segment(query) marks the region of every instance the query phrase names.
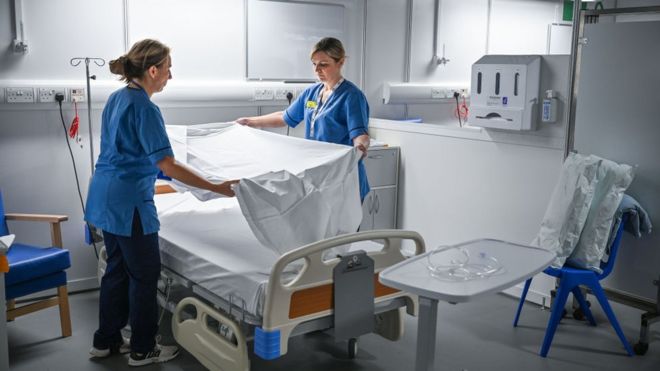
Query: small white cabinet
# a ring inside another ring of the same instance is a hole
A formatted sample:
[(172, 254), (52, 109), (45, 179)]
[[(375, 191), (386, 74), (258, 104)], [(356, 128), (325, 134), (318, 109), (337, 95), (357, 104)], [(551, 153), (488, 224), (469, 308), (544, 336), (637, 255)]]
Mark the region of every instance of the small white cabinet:
[(396, 229), (397, 199), (398, 189), (399, 147), (377, 147), (369, 150), (364, 161), (365, 167), (371, 190), (365, 198), (362, 206), (363, 214), (362, 222), (360, 226), (360, 230), (382, 229)]

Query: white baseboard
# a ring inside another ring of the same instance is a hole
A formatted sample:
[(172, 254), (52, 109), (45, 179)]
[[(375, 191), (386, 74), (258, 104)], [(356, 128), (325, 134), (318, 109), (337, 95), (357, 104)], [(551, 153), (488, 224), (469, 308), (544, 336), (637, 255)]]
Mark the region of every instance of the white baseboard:
[(97, 276), (91, 276), (93, 277), (80, 278), (68, 281), (67, 285), (69, 293), (74, 293), (80, 291), (95, 289), (99, 288), (99, 284)]
[[(96, 289), (99, 287), (98, 280), (96, 276), (92, 277), (82, 278), (67, 281), (67, 290), (69, 294), (81, 291)], [(54, 287), (53, 289), (41, 291), (34, 294), (23, 296), (16, 299), (20, 302), (50, 297), (57, 295), (57, 291)]]
[[(542, 292), (536, 291), (530, 288), (528, 291), (526, 298), (526, 301), (534, 303), (539, 305), (543, 305), (549, 308), (550, 302), (550, 295)], [(524, 286), (524, 282), (503, 291), (503, 293), (511, 296), (517, 298), (521, 297)]]

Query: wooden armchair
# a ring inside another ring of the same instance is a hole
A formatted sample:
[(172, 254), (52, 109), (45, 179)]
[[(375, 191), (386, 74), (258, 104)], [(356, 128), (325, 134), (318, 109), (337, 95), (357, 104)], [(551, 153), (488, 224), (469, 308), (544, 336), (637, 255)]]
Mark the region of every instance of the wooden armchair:
[[(6, 256), (8, 262), (9, 270), (5, 276), (5, 292), (7, 303), (7, 320), (11, 321), (20, 316), (57, 305), (59, 306), (62, 337), (68, 337), (72, 334), (68, 299), (66, 269), (70, 267), (70, 258), (69, 251), (62, 248), (62, 239), (60, 223), (67, 220), (68, 216), (60, 215), (26, 214), (5, 213), (2, 201), (2, 194), (0, 191), (0, 236), (9, 234), (6, 221), (29, 221), (48, 222), (50, 226), (52, 247), (41, 247), (18, 243), (12, 245)], [(16, 298), (50, 289), (57, 288), (57, 295), (52, 297), (18, 307), (14, 304)]]

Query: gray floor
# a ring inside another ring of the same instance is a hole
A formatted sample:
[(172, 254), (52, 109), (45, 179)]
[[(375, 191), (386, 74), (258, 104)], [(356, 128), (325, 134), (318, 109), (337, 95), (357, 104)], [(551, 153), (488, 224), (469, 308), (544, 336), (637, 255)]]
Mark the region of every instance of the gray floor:
[[(646, 356), (627, 357), (614, 332), (599, 308), (593, 308), (599, 326), (591, 327), (572, 319), (564, 319), (557, 332), (548, 357), (544, 359), (537, 355), (543, 336), (549, 312), (533, 305), (525, 306), (518, 329), (511, 328), (511, 323), (517, 301), (504, 295), (494, 295), (476, 302), (457, 305), (441, 303), (439, 309), (436, 350), (436, 370), (615, 370), (660, 371), (660, 324), (651, 331), (652, 342)], [(71, 295), (73, 337), (60, 338), (57, 309), (53, 308), (22, 317), (8, 324), (8, 334), (11, 370), (128, 370), (126, 356), (115, 356), (99, 361), (91, 361), (87, 354), (96, 325), (98, 301), (98, 291)], [(251, 356), (251, 370), (413, 370), (416, 338), (417, 319), (407, 316), (405, 337), (400, 342), (391, 342), (374, 335), (363, 336), (360, 340), (360, 349), (356, 360), (346, 359), (346, 342), (337, 342), (328, 334), (318, 333), (296, 337), (291, 340), (288, 354), (275, 361), (264, 361)], [(613, 304), (626, 336), (633, 342), (637, 342), (640, 311)], [(205, 370), (194, 358), (184, 351), (177, 359), (164, 364), (145, 366), (142, 370)]]

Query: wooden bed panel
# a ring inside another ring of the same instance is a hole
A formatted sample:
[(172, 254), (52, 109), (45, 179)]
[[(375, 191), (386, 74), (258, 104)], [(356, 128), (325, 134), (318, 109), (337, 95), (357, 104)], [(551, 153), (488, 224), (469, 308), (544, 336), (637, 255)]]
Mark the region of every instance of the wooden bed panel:
[[(290, 303), (289, 318), (293, 319), (327, 310), (332, 309), (334, 305), (333, 300), (333, 284), (327, 284), (320, 286), (314, 287), (297, 291), (292, 294)], [(389, 295), (400, 291), (383, 285), (378, 281), (378, 274), (374, 274), (374, 296), (379, 297)]]

